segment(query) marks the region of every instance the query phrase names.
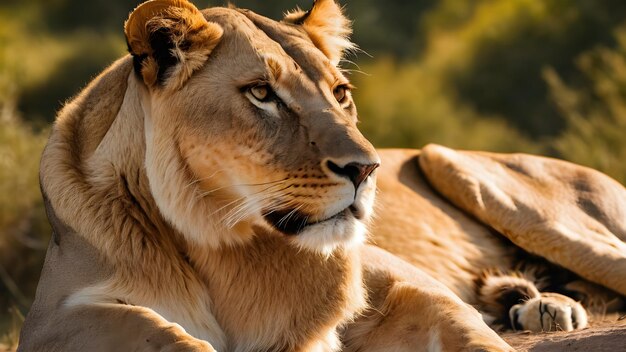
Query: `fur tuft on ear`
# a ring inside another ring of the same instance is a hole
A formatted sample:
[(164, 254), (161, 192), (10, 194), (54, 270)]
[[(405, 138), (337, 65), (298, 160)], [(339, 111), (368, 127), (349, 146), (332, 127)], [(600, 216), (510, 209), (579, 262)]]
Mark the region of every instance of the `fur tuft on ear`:
[(210, 53), (219, 42), (223, 34), (223, 30), (218, 24), (207, 21), (199, 10), (192, 4), (186, 0), (150, 0), (139, 5), (130, 15), (125, 24), (125, 33), (129, 51), (134, 59), (135, 70), (149, 87), (160, 85), (179, 89), (193, 73), (205, 63)]
[(337, 66), (343, 57), (345, 51), (354, 49), (355, 45), (349, 40), (349, 36), (352, 34), (351, 21), (344, 16), (342, 9), (334, 0), (315, 0), (312, 9), (306, 12), (299, 9), (289, 12), (285, 15), (284, 22), (302, 26), (313, 42), (329, 59), (333, 65)]

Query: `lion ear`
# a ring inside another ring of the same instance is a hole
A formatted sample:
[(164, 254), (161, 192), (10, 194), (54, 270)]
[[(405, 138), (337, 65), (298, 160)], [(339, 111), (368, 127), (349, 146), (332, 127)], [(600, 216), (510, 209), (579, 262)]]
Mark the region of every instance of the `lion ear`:
[(159, 85), (177, 88), (181, 87), (194, 71), (201, 67), (206, 61), (211, 52), (219, 42), (223, 34), (223, 29), (216, 23), (208, 22), (199, 10), (192, 4), (186, 0), (151, 0), (141, 4), (131, 13), (125, 24), (125, 33), (129, 51), (133, 57), (135, 70), (150, 88)]
[(349, 40), (349, 36), (352, 34), (351, 21), (344, 16), (342, 9), (334, 0), (314, 0), (313, 7), (307, 12), (297, 9), (286, 14), (284, 22), (302, 26), (313, 42), (315, 46), (323, 52), (329, 59), (333, 65), (337, 66), (340, 61), (343, 57), (345, 51), (355, 48), (355, 45)]

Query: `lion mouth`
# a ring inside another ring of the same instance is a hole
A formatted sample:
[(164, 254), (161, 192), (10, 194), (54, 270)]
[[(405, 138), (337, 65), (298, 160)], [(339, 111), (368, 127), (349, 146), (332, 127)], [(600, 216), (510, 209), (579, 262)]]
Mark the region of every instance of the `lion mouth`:
[(341, 220), (346, 219), (351, 215), (357, 218), (360, 213), (354, 205), (352, 205), (327, 218), (316, 221), (309, 221), (310, 216), (305, 213), (295, 210), (280, 210), (263, 213), (264, 219), (274, 227), (280, 231), (287, 235), (297, 235), (306, 228), (335, 220)]

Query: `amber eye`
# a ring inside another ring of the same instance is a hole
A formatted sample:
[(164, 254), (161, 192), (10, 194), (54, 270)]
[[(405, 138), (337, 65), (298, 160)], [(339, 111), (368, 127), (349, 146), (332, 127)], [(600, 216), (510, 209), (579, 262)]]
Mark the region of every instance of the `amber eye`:
[(266, 84), (260, 84), (249, 88), (249, 91), (251, 95), (255, 98), (260, 101), (264, 101), (269, 97), (270, 93), (270, 89), (268, 85)]
[(346, 98), (347, 93), (348, 89), (349, 88), (344, 85), (338, 85), (333, 91), (334, 96), (336, 100), (340, 103), (342, 103)]

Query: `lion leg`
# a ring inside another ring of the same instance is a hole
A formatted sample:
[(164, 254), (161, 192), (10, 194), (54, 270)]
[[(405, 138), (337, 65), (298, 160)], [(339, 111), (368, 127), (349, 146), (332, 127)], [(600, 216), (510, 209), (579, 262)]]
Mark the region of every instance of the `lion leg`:
[(93, 304), (59, 309), (49, 321), (42, 327), (21, 338), (18, 351), (150, 351), (173, 352), (215, 352), (209, 343), (195, 338), (185, 332), (183, 328), (177, 324), (169, 322), (152, 310), (144, 307), (119, 304)]
[(485, 273), (478, 283), (478, 299), (480, 303), (480, 308), (490, 319), (494, 325), (501, 326), (507, 329), (520, 330), (529, 330), (534, 332), (549, 331), (570, 331), (587, 327), (587, 313), (581, 304), (566, 296), (556, 293), (540, 292), (532, 281), (518, 274)]
[(472, 307), (466, 304), (449, 289), (413, 266), (378, 248), (366, 247), (363, 252), (363, 261), (364, 277), (369, 293), (370, 308), (347, 327), (343, 333), (344, 351), (350, 351), (512, 351), (514, 350), (484, 323), (479, 313)]

